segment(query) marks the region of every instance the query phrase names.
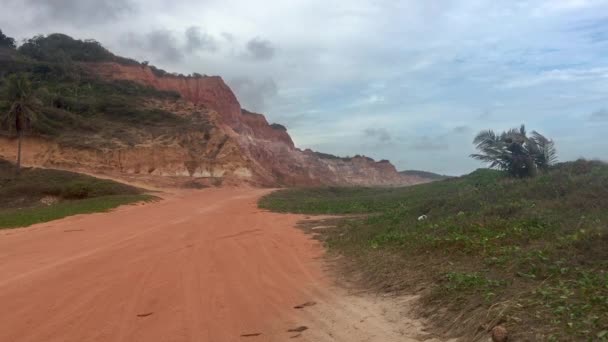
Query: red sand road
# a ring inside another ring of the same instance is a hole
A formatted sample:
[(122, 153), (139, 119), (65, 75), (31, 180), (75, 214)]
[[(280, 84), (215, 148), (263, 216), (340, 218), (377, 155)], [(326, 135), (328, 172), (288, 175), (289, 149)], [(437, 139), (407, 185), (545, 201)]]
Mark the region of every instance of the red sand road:
[[(252, 189), (210, 189), (202, 191), (178, 193), (156, 203), (122, 207), (110, 213), (77, 216), (28, 228), (0, 231), (0, 341), (126, 341), (287, 341), (291, 335), (285, 330), (298, 326), (298, 312), (292, 306), (324, 296), (317, 290), (326, 287), (319, 259), (323, 251), (317, 243), (293, 227), (300, 216), (268, 213), (257, 209), (256, 200), (268, 190)], [(242, 334), (261, 334), (244, 338)]]

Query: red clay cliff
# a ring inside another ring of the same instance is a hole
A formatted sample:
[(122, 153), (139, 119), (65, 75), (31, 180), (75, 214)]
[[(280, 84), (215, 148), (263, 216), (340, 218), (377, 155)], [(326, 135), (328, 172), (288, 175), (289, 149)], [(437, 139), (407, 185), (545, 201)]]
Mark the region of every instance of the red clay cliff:
[[(234, 183), (246, 183), (265, 186), (298, 186), (331, 185), (385, 186), (406, 185), (421, 182), (419, 178), (399, 174), (393, 165), (387, 161), (377, 162), (367, 157), (340, 158), (307, 150), (303, 151), (296, 148), (285, 127), (279, 124), (269, 124), (264, 115), (243, 110), (232, 90), (217, 76), (186, 76), (155, 73), (150, 67), (143, 65), (124, 65), (116, 63), (92, 63), (83, 65), (91, 72), (105, 79), (132, 81), (161, 90), (178, 92), (184, 104), (168, 104), (172, 108), (178, 108), (183, 115), (189, 115), (190, 107), (206, 108), (213, 130), (204, 134), (197, 132), (185, 132), (159, 143), (158, 139), (112, 149), (66, 147), (43, 139), (27, 139), (24, 158), (26, 163), (37, 166), (57, 167), (95, 172), (116, 173), (128, 176), (144, 176), (149, 177), (168, 176), (189, 179), (217, 179)], [(0, 155), (9, 158), (14, 156), (13, 144), (0, 138)]]

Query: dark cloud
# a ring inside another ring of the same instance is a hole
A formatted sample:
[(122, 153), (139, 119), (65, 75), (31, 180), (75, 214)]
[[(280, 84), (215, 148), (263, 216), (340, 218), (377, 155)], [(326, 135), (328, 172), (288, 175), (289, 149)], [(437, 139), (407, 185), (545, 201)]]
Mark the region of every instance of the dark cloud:
[(99, 0), (24, 0), (24, 4), (34, 9), (34, 20), (42, 22), (55, 22), (79, 24), (85, 25), (103, 23), (117, 19), (135, 10), (135, 7), (131, 0), (113, 0), (109, 1)]
[(293, 115), (292, 113), (286, 114), (273, 115), (274, 121), (280, 123), (285, 124), (292, 129), (298, 127), (308, 127), (311, 123), (315, 123), (316, 125), (323, 124), (331, 124), (335, 120), (331, 116), (323, 115), (323, 113), (311, 112), (304, 113), (298, 114)]
[(167, 30), (158, 30), (148, 33), (146, 37), (149, 48), (157, 51), (162, 59), (171, 62), (175, 62), (179, 61), (184, 57), (178, 46), (176, 40), (171, 32)]
[(153, 61), (176, 63), (182, 61), (187, 55), (202, 51), (209, 52), (216, 52), (219, 48), (217, 40), (197, 26), (191, 26), (182, 33), (177, 33), (173, 31), (165, 29), (157, 29), (144, 34), (134, 32), (127, 34), (123, 41), (129, 47), (138, 51), (144, 59), (149, 59)]
[(448, 145), (444, 138), (440, 137), (435, 138), (427, 136), (420, 137), (410, 145), (410, 149), (416, 150), (427, 151), (435, 151), (446, 150), (448, 149)]
[(146, 59), (157, 60), (165, 62), (178, 62), (182, 60), (184, 55), (173, 33), (169, 30), (159, 29), (160, 30), (155, 30), (142, 35), (142, 34), (131, 33), (127, 35), (125, 43), (131, 47), (137, 49), (146, 55)]
[(210, 35), (202, 31), (201, 27), (192, 26), (187, 29), (185, 33), (186, 41), (186, 45), (185, 47), (188, 52), (203, 51), (208, 51), (212, 52), (217, 51), (218, 45), (215, 39)]
[(255, 81), (246, 77), (233, 78), (228, 82), (230, 86), (235, 92), (239, 101), (244, 108), (257, 112), (264, 111), (266, 108), (267, 100), (275, 96), (278, 92), (278, 88), (274, 80), (270, 78), (262, 81)]
[(277, 122), (285, 124), (292, 128), (298, 126), (302, 124), (310, 123), (312, 118), (310, 115), (302, 114), (297, 114), (299, 115), (291, 116), (279, 116), (275, 118)]
[(605, 43), (608, 39), (608, 33), (605, 28), (608, 28), (608, 17), (595, 18), (580, 21), (572, 26), (571, 30), (585, 37), (592, 43)]
[(458, 134), (462, 134), (469, 133), (471, 130), (472, 129), (468, 126), (462, 125), (464, 126), (458, 126), (453, 128), (452, 131), (454, 133)]
[(604, 108), (603, 108), (594, 112), (590, 115), (590, 119), (594, 121), (608, 121), (608, 109)]
[(247, 51), (247, 55), (251, 58), (255, 60), (269, 60), (273, 58), (275, 53), (275, 49), (270, 41), (259, 39), (261, 38), (254, 38), (247, 43), (246, 47)]
[(490, 119), (492, 115), (492, 111), (489, 109), (485, 109), (478, 115), (478, 119), (485, 120)]
[(363, 131), (363, 132), (366, 137), (374, 138), (380, 142), (385, 143), (389, 142), (392, 140), (392, 136), (390, 134), (386, 129), (382, 128), (368, 128)]
[(222, 32), (221, 35), (225, 40), (229, 42), (233, 42), (235, 38), (233, 34), (226, 32)]

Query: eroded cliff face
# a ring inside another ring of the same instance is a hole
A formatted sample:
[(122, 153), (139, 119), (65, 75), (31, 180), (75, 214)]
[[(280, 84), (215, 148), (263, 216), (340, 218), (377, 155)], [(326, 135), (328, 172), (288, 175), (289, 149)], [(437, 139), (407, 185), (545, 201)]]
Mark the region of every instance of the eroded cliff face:
[[(247, 181), (255, 182), (255, 176), (237, 142), (224, 134), (219, 132), (206, 137), (200, 134), (187, 133), (169, 143), (164, 142), (147, 141), (137, 145), (108, 148), (72, 146), (47, 139), (32, 137), (25, 138), (23, 144), (22, 160), (25, 165), (65, 169), (91, 173), (98, 173), (116, 176), (141, 176), (152, 180), (159, 177), (174, 178), (175, 182), (162, 182), (171, 185), (178, 185), (186, 179), (195, 178), (223, 179), (231, 184)], [(0, 156), (9, 160), (15, 160), (17, 142), (15, 138), (0, 137)]]
[(254, 138), (264, 140), (280, 142), (285, 144), (292, 149), (295, 148), (294, 144), (285, 127), (281, 125), (277, 124), (270, 125), (264, 115), (247, 111), (242, 109), (241, 122), (245, 129), (240, 132), (242, 134), (254, 137)]
[(177, 92), (186, 100), (196, 104), (201, 104), (221, 114), (221, 118), (225, 124), (227, 124), (234, 128), (241, 126), (241, 107), (235, 95), (219, 76), (185, 77), (168, 75), (163, 77), (156, 76), (150, 67), (146, 66), (130, 66), (113, 63), (87, 63), (83, 65), (94, 73), (106, 79), (135, 81), (141, 84), (153, 87), (160, 90), (173, 91)]
[[(162, 90), (178, 92), (183, 99), (175, 103), (151, 100), (146, 105), (161, 108), (182, 115), (189, 115), (193, 112), (200, 113), (202, 107), (213, 129), (207, 132), (183, 131), (162, 139), (152, 138), (113, 148), (102, 148), (66, 146), (55, 141), (33, 138), (26, 139), (24, 151), (24, 163), (30, 165), (150, 177), (174, 177), (180, 179), (219, 179), (232, 183), (246, 183), (264, 186), (360, 185), (406, 185), (424, 181), (415, 177), (402, 176), (388, 160), (378, 162), (366, 157), (340, 158), (319, 154), (309, 150), (303, 151), (296, 148), (285, 127), (278, 124), (269, 124), (264, 115), (242, 110), (236, 96), (220, 77), (190, 77), (169, 75), (157, 76), (148, 66), (127, 66), (114, 63), (83, 64), (87, 69), (105, 79), (114, 80), (129, 80)], [(0, 138), (0, 156), (13, 159), (16, 150), (14, 142), (6, 138)]]

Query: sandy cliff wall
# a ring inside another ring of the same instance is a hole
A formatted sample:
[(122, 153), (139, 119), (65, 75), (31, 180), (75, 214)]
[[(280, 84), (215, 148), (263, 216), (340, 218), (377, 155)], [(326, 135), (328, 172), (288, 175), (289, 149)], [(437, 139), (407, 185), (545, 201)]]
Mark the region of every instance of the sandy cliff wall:
[(249, 135), (257, 139), (279, 142), (286, 144), (290, 148), (295, 148), (294, 144), (285, 127), (275, 124), (274, 126), (269, 124), (264, 115), (247, 111), (248, 110), (242, 110), (241, 121), (243, 125), (247, 128), (241, 132), (242, 134)]
[(190, 77), (169, 75), (161, 77), (156, 76), (150, 67), (146, 66), (128, 66), (115, 63), (97, 63), (93, 64), (87, 63), (85, 66), (93, 72), (106, 79), (125, 80), (133, 81), (162, 90), (178, 92), (184, 99), (197, 104), (202, 104), (209, 108), (221, 114), (222, 121), (232, 127), (240, 127), (241, 119), (241, 107), (236, 97), (232, 91), (219, 76)]
[[(105, 148), (81, 147), (66, 146), (52, 140), (33, 137), (27, 137), (23, 143), (22, 162), (26, 165), (67, 169), (96, 173), (173, 177), (199, 177), (224, 178), (246, 180), (253, 180), (254, 175), (237, 142), (223, 134), (213, 134), (206, 139), (202, 136), (190, 135), (168, 144), (164, 143), (147, 142), (133, 146), (127, 146), (109, 149)], [(17, 141), (13, 138), (0, 137), (0, 156), (9, 160), (15, 160)]]
[[(133, 81), (162, 90), (179, 92), (183, 100), (206, 107), (210, 111), (215, 128), (210, 136), (191, 132), (175, 136), (173, 143), (149, 141), (122, 148), (108, 149), (77, 148), (64, 146), (52, 141), (31, 138), (26, 141), (24, 160), (26, 164), (77, 169), (106, 171), (134, 175), (197, 177), (219, 177), (247, 182), (257, 185), (276, 186), (343, 185), (403, 185), (421, 182), (419, 178), (403, 176), (387, 161), (378, 162), (366, 157), (357, 157), (349, 159), (323, 157), (311, 151), (302, 151), (296, 148), (285, 127), (275, 124), (271, 126), (263, 115), (242, 110), (236, 96), (220, 77), (191, 77), (168, 75), (158, 76), (148, 66), (127, 66), (113, 63), (84, 64), (90, 71), (106, 79)], [(0, 138), (0, 156), (12, 158), (15, 152), (14, 145), (7, 138)]]

